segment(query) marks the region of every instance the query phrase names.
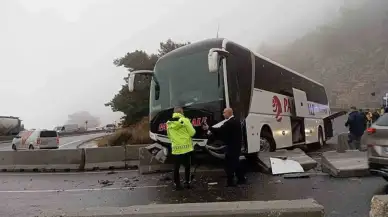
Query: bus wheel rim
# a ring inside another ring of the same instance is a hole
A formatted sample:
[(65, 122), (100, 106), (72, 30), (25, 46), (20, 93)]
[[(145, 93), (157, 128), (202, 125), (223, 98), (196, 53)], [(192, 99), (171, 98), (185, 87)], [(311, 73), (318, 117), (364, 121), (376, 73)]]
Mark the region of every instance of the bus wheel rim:
[(269, 143), (268, 139), (262, 137), (261, 139), (260, 137), (260, 152), (269, 152), (270, 150), (270, 141)]

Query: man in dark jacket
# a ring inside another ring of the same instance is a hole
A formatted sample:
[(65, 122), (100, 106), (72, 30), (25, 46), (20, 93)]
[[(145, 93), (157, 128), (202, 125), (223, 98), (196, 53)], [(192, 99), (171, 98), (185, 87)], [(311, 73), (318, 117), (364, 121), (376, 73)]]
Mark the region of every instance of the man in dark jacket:
[(360, 149), (360, 145), (361, 138), (365, 130), (366, 125), (365, 127), (366, 120), (365, 116), (354, 107), (351, 107), (351, 111), (345, 124), (346, 127), (349, 127), (348, 143), (351, 149)]
[(375, 110), (372, 114), (372, 123), (376, 122), (376, 121), (380, 116), (379, 112), (377, 111), (379, 110)]
[(203, 126), (204, 130), (210, 130), (210, 132), (221, 138), (226, 146), (225, 159), (225, 170), (227, 177), (227, 186), (229, 187), (236, 186), (236, 183), (234, 181), (234, 177), (237, 176), (238, 184), (246, 184), (246, 179), (243, 170), (240, 163), (240, 158), (242, 143), (242, 137), (241, 126), (240, 121), (236, 119), (233, 115), (233, 110), (230, 108), (225, 108), (223, 114), (226, 121), (218, 128), (214, 127), (210, 127), (206, 124)]

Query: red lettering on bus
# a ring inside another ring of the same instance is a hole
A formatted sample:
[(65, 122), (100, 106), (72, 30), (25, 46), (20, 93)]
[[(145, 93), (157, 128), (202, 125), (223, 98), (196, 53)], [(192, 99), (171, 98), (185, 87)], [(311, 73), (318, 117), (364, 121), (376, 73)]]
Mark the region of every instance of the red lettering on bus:
[[(198, 118), (193, 118), (191, 121), (192, 125), (195, 127), (201, 126), (203, 124), (201, 123), (206, 123), (207, 119), (207, 117), (200, 117)], [(166, 131), (167, 129), (167, 124), (165, 123), (160, 123), (158, 127), (158, 131)]]
[(280, 99), (276, 96), (273, 96), (272, 102), (273, 112), (275, 112), (275, 118), (279, 123), (282, 119), (282, 115), (281, 117), (282, 112), (282, 108)]
[(288, 104), (289, 102), (287, 98), (284, 98), (284, 111), (287, 112), (288, 112)]

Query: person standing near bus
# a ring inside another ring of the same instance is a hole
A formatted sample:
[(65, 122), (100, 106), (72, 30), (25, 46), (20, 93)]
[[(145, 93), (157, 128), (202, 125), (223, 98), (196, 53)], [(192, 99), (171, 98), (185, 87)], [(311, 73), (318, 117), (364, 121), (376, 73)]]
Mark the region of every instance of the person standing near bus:
[(351, 111), (349, 114), (347, 122), (345, 124), (346, 127), (349, 127), (348, 143), (351, 149), (360, 149), (360, 146), (361, 138), (366, 128), (366, 119), (365, 115), (358, 111), (357, 111), (356, 107), (351, 107)]
[(379, 119), (380, 115), (378, 110), (375, 110), (372, 114), (372, 123), (376, 122), (377, 119)]
[(167, 135), (171, 142), (172, 149), (172, 153), (174, 160), (174, 182), (176, 190), (181, 190), (183, 189), (180, 183), (180, 178), (179, 169), (182, 164), (185, 168), (185, 179), (184, 188), (190, 188), (191, 182), (191, 176), (190, 172), (191, 166), (191, 155), (194, 149), (193, 147), (192, 138), (196, 132), (189, 119), (185, 117), (183, 112), (183, 108), (179, 107), (175, 107), (172, 118), (167, 123)]
[(227, 177), (227, 187), (232, 187), (236, 186), (234, 179), (237, 175), (238, 184), (246, 184), (246, 179), (244, 175), (243, 169), (240, 163), (240, 157), (241, 153), (242, 141), (241, 125), (239, 121), (234, 117), (232, 108), (224, 108), (223, 115), (226, 120), (220, 128), (210, 127), (204, 122), (203, 129), (208, 130), (213, 133), (220, 137), (226, 146), (225, 161), (225, 170)]

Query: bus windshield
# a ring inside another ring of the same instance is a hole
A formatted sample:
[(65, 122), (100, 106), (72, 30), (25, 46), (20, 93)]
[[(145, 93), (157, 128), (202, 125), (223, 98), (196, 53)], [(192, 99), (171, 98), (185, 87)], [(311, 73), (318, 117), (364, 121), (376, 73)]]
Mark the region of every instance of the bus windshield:
[(153, 113), (178, 106), (186, 106), (220, 100), (222, 100), (223, 95), (221, 91), (222, 89), (222, 81), (218, 82), (218, 75), (215, 73), (209, 73), (207, 61), (208, 53), (208, 49), (194, 53), (190, 53), (186, 55), (162, 59), (157, 64), (155, 68), (155, 75), (160, 86), (159, 98), (155, 97), (155, 92), (156, 83), (151, 81), (150, 102), (150, 111)]

